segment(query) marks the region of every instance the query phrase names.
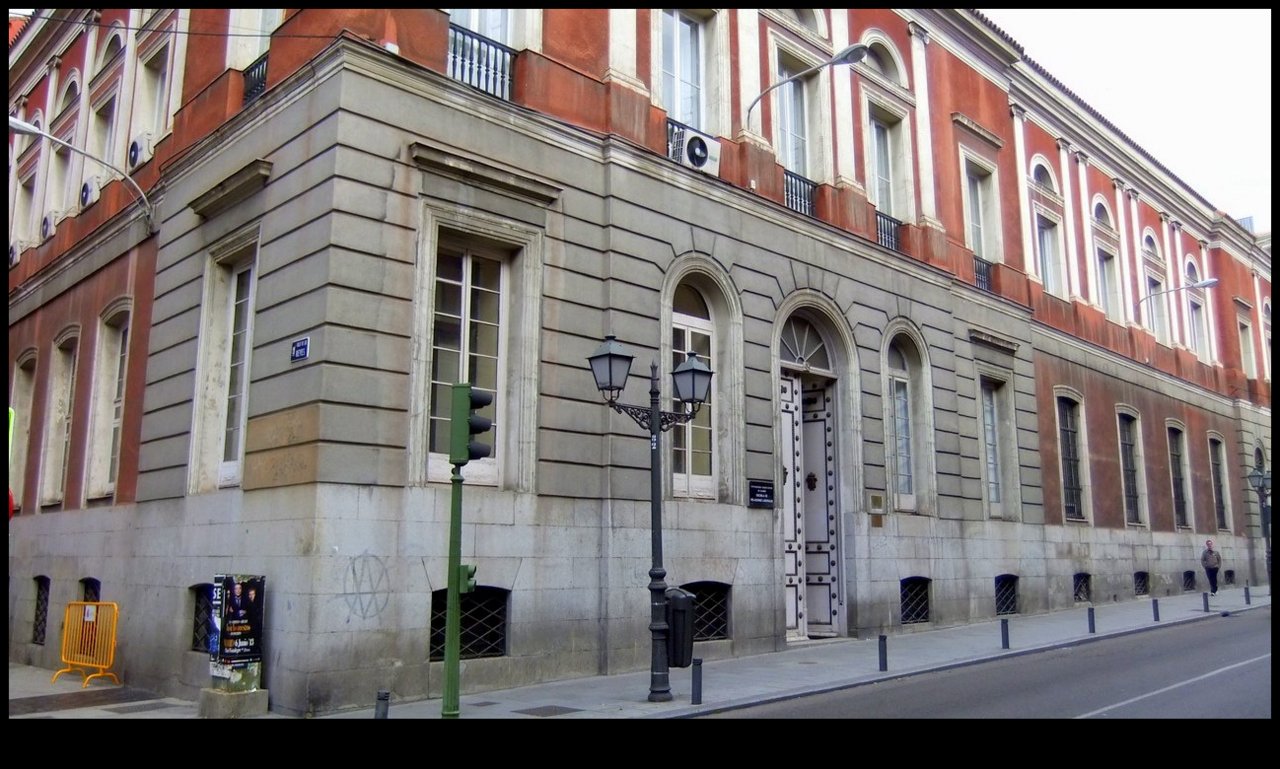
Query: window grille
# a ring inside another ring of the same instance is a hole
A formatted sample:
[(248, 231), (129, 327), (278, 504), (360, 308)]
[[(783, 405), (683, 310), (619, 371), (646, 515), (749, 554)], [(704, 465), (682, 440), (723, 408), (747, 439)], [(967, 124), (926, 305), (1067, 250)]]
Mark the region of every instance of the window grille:
[(680, 586), (695, 595), (693, 617), (694, 641), (729, 639), (729, 606), (730, 586), (724, 583), (712, 582), (698, 582)]
[(1235, 585), (1235, 574), (1234, 570), (1225, 570), (1223, 574), (1224, 574), (1223, 583), (1226, 585)]
[(912, 577), (901, 580), (900, 584), (901, 606), (901, 624), (926, 623), (930, 621), (929, 602), (929, 590), (930, 580), (922, 577)]
[(1196, 574), (1194, 570), (1188, 570), (1183, 572), (1182, 587), (1184, 591), (1190, 591), (1192, 592), (1196, 590)]
[(882, 212), (876, 211), (877, 241), (881, 246), (901, 252), (901, 232), (902, 222)]
[(513, 65), (516, 51), (498, 42), (455, 24), (450, 24), (447, 73), (451, 78), (503, 100), (510, 101), (513, 76)]
[[(459, 659), (506, 656), (507, 607), (509, 592), (500, 588), (477, 586), (473, 592), (459, 594)], [(432, 592), (429, 659), (433, 661), (444, 660), (446, 625), (447, 601), (447, 588)]]
[(83, 587), (83, 600), (86, 602), (100, 602), (101, 590), (101, 584), (99, 580), (90, 577), (86, 577), (81, 580)]
[(1147, 572), (1143, 571), (1138, 571), (1133, 574), (1135, 596), (1140, 596), (1149, 594), (1149, 576)]
[(1075, 602), (1087, 602), (1091, 601), (1091, 575), (1087, 573), (1076, 573), (1073, 577), (1073, 593)]
[(32, 642), (41, 645), (45, 644), (50, 592), (50, 578), (43, 576), (39, 576), (35, 578), (36, 584), (36, 595)]
[(216, 643), (213, 631), (212, 607), (213, 585), (205, 583), (191, 587), (194, 600), (192, 650), (214, 653), (216, 649), (209, 648), (211, 643)]
[(1010, 574), (996, 576), (995, 583), (996, 615), (1014, 614), (1018, 613), (1018, 577)]
[(784, 197), (787, 207), (808, 216), (815, 216), (815, 195), (817, 184), (810, 180), (792, 172), (784, 170)]
[(1058, 397), (1058, 404), (1064, 509), (1065, 518), (1076, 520), (1084, 520), (1083, 506), (1082, 481), (1080, 469), (1080, 452), (1077, 422), (1077, 404), (1068, 398)]

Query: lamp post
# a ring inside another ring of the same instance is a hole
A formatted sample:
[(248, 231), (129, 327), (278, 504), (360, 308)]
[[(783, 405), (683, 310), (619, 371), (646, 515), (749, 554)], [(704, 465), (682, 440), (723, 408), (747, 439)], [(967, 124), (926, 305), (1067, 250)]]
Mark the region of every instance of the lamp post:
[(666, 618), (667, 598), (662, 552), (661, 487), (659, 435), (673, 426), (691, 421), (708, 398), (713, 371), (690, 351), (686, 360), (671, 373), (676, 400), (690, 408), (676, 413), (660, 410), (660, 394), (657, 360), (651, 362), (649, 407), (628, 405), (617, 400), (626, 383), (633, 358), (611, 333), (588, 359), (598, 388), (611, 408), (630, 417), (650, 434), (651, 562), (649, 590), (651, 594), (651, 675), (648, 701), (664, 702), (672, 700), (669, 679), (667, 640), (669, 630)]
[(800, 73), (773, 84), (760, 93), (748, 106), (744, 123), (749, 127), (750, 116), (753, 108), (767, 93), (781, 86), (807, 76), (827, 66), (843, 64), (853, 64), (865, 58), (869, 51), (869, 47), (861, 43), (851, 45), (838, 53), (829, 60), (814, 66)]
[(1271, 488), (1271, 475), (1270, 470), (1264, 473), (1261, 467), (1255, 466), (1246, 478), (1259, 497), (1262, 530), (1266, 551), (1265, 555), (1268, 587), (1270, 593), (1272, 573), (1271, 542), (1270, 524), (1271, 510), (1269, 499)]
[(129, 174), (106, 161), (44, 131), (38, 127), (10, 115), (8, 121), (9, 129), (17, 134), (41, 137), (45, 138), (72, 151), (82, 155), (110, 169), (118, 174), (130, 185), (137, 194), (143, 206), (147, 225), (149, 232), (154, 232), (154, 208), (139, 185), (135, 182)]

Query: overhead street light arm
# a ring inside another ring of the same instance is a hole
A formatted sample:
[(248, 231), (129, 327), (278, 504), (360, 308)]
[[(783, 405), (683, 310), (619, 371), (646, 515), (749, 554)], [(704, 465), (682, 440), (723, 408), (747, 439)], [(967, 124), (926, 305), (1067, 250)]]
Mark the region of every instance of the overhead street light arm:
[(769, 92), (786, 84), (805, 77), (825, 67), (844, 63), (852, 64), (863, 59), (869, 51), (868, 46), (859, 43), (850, 46), (843, 50), (827, 61), (771, 85), (763, 91), (751, 102), (746, 111), (745, 123), (749, 124), (752, 109)]
[(1208, 278), (1197, 282), (1155, 292), (1145, 295), (1140, 301), (1145, 301), (1154, 297), (1183, 290), (1209, 288), (1214, 286), (1219, 282), (1217, 278)]
[(46, 138), (55, 143), (84, 156), (110, 169), (120, 175), (134, 190), (138, 196), (143, 206), (149, 233), (155, 231), (155, 211), (149, 200), (141, 188), (128, 173), (106, 161), (44, 131), (38, 127), (9, 115), (9, 129), (15, 133)]

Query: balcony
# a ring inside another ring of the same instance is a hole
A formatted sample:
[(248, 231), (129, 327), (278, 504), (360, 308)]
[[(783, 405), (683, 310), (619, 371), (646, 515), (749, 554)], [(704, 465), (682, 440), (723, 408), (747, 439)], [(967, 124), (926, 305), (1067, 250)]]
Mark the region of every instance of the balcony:
[(992, 275), (993, 263), (975, 255), (974, 258), (974, 265), (975, 281), (978, 288), (989, 292), (993, 291), (992, 282)]
[(903, 223), (886, 214), (876, 211), (876, 235), (877, 241), (880, 245), (893, 250), (901, 252), (901, 230)]
[(449, 45), (447, 63), (447, 73), (449, 77), (488, 94), (510, 102), (513, 77), (513, 67), (516, 51), (458, 25), (451, 24), (449, 30)]
[(789, 171), (784, 171), (784, 200), (787, 207), (811, 217), (815, 216), (815, 195), (817, 187), (817, 183)]
[(244, 91), (242, 105), (246, 105), (255, 99), (265, 91), (268, 71), (268, 52), (259, 57), (244, 70)]

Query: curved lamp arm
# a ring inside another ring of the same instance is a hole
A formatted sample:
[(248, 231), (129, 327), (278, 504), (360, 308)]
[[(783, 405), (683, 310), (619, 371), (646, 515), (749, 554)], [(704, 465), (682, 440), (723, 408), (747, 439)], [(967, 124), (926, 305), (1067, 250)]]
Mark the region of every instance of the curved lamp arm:
[(825, 67), (845, 63), (852, 64), (864, 58), (869, 51), (868, 46), (859, 43), (848, 47), (829, 60), (812, 67), (800, 73), (773, 84), (760, 93), (749, 105), (746, 111), (745, 123), (749, 125), (751, 112), (755, 105), (769, 92), (781, 86), (807, 76)]
[(154, 232), (155, 217), (153, 207), (141, 188), (128, 173), (106, 161), (44, 131), (34, 125), (18, 119), (9, 115), (9, 129), (15, 133), (46, 138), (55, 143), (84, 156), (116, 172), (134, 189), (143, 205), (149, 232)]

